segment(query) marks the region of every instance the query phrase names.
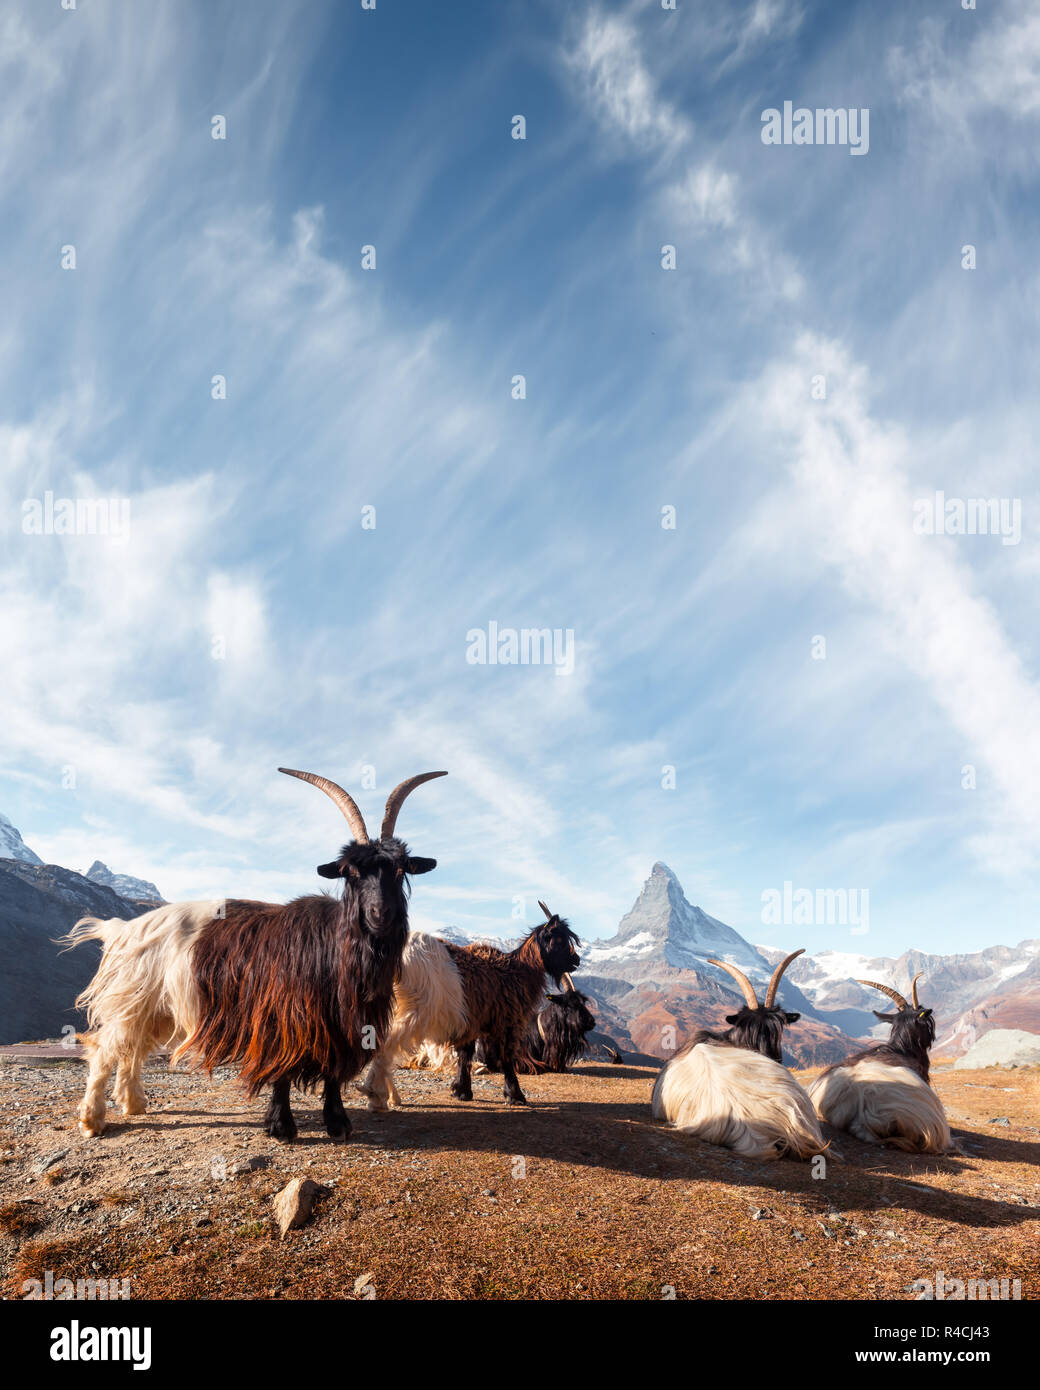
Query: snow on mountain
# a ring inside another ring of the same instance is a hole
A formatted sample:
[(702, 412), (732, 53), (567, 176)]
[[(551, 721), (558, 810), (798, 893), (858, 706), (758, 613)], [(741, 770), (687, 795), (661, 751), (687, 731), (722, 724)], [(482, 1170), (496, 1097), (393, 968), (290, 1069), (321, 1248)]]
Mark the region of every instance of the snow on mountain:
[(730, 977), (706, 964), (710, 956), (735, 964), (754, 980), (768, 979), (769, 969), (761, 954), (733, 929), (688, 902), (673, 870), (657, 861), (630, 911), (622, 918), (614, 938), (589, 945), (583, 967), (597, 975), (630, 977), (634, 968), (641, 974), (647, 974), (646, 967), (666, 966), (676, 969), (695, 969), (730, 981)]
[(0, 859), (11, 859), (26, 863), (37, 865), (42, 865), (43, 861), (25, 844), (19, 831), (6, 817), (0, 814)]
[[(921, 1000), (935, 1011), (937, 1023), (936, 1051), (960, 1052), (994, 1026), (1040, 1030), (1040, 940), (1025, 940), (1015, 947), (995, 946), (973, 953), (944, 955), (928, 954), (912, 949), (897, 958), (828, 951), (800, 958), (789, 968), (789, 975), (823, 1017), (851, 1034), (884, 1036), (887, 1028), (874, 1017), (874, 1011), (890, 1008), (883, 996), (857, 980), (868, 979), (891, 985), (909, 999), (913, 975), (924, 972), (919, 985)], [(760, 946), (760, 952), (770, 960), (778, 960), (781, 952)]]
[(84, 876), (93, 882), (110, 888), (126, 900), (138, 902), (153, 902), (158, 905), (165, 901), (155, 884), (129, 875), (112, 873), (103, 862), (96, 860)]

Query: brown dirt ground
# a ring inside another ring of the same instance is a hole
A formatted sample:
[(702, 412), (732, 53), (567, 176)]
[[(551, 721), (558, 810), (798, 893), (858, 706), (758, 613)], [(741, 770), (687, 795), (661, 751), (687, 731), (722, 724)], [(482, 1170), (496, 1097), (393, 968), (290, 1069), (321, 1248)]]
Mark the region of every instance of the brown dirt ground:
[[(132, 1298), (343, 1298), (368, 1284), (379, 1298), (616, 1298), (803, 1299), (913, 1298), (909, 1285), (940, 1270), (949, 1278), (1021, 1279), (1023, 1298), (1035, 1297), (1040, 1277), (1040, 1070), (937, 1071), (936, 1082), (963, 1153), (940, 1158), (910, 1156), (836, 1135), (824, 1177), (814, 1179), (809, 1163), (748, 1161), (652, 1123), (648, 1105), (653, 1069), (588, 1063), (569, 1075), (525, 1078), (529, 1109), (504, 1106), (498, 1077), (475, 1078), (475, 1102), (456, 1103), (442, 1074), (398, 1072), (405, 1108), (388, 1116), (369, 1115), (355, 1091), (344, 1093), (355, 1129), (350, 1145), (335, 1145), (325, 1136), (314, 1096), (293, 1098), (301, 1138), (289, 1148), (268, 1139), (258, 1124), (262, 1103), (245, 1101), (233, 1073), (220, 1070), (212, 1078), (169, 1073), (157, 1060), (145, 1072), (151, 1111), (126, 1121), (114, 1114), (104, 1138), (80, 1138), (74, 1116), (85, 1074), (78, 1058), (6, 1055), (0, 1059), (0, 1293), (18, 1299), (29, 1278), (129, 1278)], [(270, 1226), (272, 1197), (294, 1175), (328, 1187), (308, 1225), (280, 1240)], [(236, 1175), (235, 1166), (252, 1158), (266, 1165)]]

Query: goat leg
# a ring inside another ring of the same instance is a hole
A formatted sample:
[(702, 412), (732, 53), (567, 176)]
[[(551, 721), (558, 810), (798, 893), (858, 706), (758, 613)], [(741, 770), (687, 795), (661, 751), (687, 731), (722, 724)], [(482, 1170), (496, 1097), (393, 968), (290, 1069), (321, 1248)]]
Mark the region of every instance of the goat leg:
[(289, 1143), (294, 1141), (298, 1131), (290, 1108), (290, 1081), (286, 1078), (281, 1078), (273, 1084), (271, 1100), (264, 1119), (264, 1128), (267, 1134), (273, 1138)]
[(472, 1101), (473, 1095), (470, 1070), (476, 1041), (470, 1043), (457, 1045), (458, 1067), (456, 1078), (450, 1087), (451, 1093), (459, 1099), (465, 1101)]
[(526, 1105), (527, 1101), (518, 1081), (514, 1063), (515, 1059), (515, 1047), (510, 1040), (503, 1052), (504, 1094), (507, 1103), (511, 1105)]
[(339, 1083), (326, 1075), (323, 1097), (323, 1119), (327, 1133), (332, 1140), (349, 1141), (351, 1130), (351, 1124), (343, 1105)]

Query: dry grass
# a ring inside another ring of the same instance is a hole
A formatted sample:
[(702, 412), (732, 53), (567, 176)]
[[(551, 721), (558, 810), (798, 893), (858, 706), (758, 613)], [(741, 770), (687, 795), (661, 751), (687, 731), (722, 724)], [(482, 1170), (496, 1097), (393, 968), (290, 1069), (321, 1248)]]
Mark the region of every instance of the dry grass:
[[(76, 1139), (62, 1166), (81, 1180), (47, 1192), (31, 1171), (36, 1158), (70, 1139), (53, 1131), (68, 1115), (51, 1112), (52, 1124), (0, 1137), (17, 1159), (3, 1171), (3, 1189), (16, 1206), (36, 1194), (43, 1234), (29, 1243), (15, 1230), (0, 1239), (0, 1282), (8, 1294), (49, 1267), (57, 1277), (129, 1277), (135, 1298), (353, 1298), (355, 1279), (369, 1272), (378, 1298), (661, 1298), (674, 1289), (676, 1297), (862, 1299), (911, 1296), (906, 1286), (940, 1269), (951, 1278), (1021, 1278), (1025, 1298), (1037, 1292), (1040, 1239), (1040, 1072), (938, 1072), (937, 1084), (963, 1152), (939, 1158), (901, 1154), (836, 1135), (824, 1177), (814, 1178), (810, 1164), (745, 1161), (652, 1123), (648, 1107), (652, 1070), (591, 1064), (570, 1075), (525, 1078), (529, 1109), (502, 1105), (499, 1077), (477, 1078), (474, 1103), (454, 1102), (441, 1074), (406, 1070), (397, 1079), (408, 1106), (386, 1117), (369, 1116), (351, 1092), (352, 1144), (334, 1146), (323, 1133), (315, 1099), (299, 1097), (300, 1141), (289, 1149), (269, 1141), (257, 1124), (261, 1106), (244, 1102), (236, 1082), (172, 1075), (151, 1067), (145, 1081), (154, 1107), (94, 1141)], [(271, 1198), (293, 1176), (309, 1177), (329, 1188), (310, 1225), (280, 1241), (270, 1233)], [(39, 1090), (62, 1074), (70, 1111), (77, 1098), (83, 1070), (72, 1063), (44, 1074), (20, 1067), (0, 1069), (0, 1081), (42, 1116)], [(254, 1155), (270, 1161), (246, 1177), (215, 1177)]]

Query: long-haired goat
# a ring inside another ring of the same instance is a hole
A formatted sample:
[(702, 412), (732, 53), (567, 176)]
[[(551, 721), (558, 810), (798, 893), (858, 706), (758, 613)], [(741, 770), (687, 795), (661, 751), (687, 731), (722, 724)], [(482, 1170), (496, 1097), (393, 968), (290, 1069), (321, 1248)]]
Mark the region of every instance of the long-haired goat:
[(787, 1155), (807, 1159), (827, 1148), (807, 1093), (781, 1064), (781, 1037), (783, 1028), (801, 1017), (774, 1005), (782, 973), (802, 951), (789, 954), (774, 970), (763, 1004), (759, 1003), (752, 984), (738, 968), (716, 959), (708, 962), (730, 973), (740, 985), (747, 1004), (725, 1021), (733, 1026), (724, 1032), (699, 1031), (663, 1067), (654, 1085), (651, 1106), (653, 1115), (705, 1141), (727, 1147), (747, 1157), (773, 1159)]
[(140, 1073), (144, 1061), (155, 1046), (174, 1043), (173, 1062), (184, 1056), (207, 1070), (221, 1064), (238, 1064), (249, 1096), (271, 1083), (274, 1092), (263, 1124), (272, 1137), (291, 1142), (297, 1133), (289, 1102), (290, 1086), (310, 1087), (323, 1080), (323, 1120), (332, 1139), (348, 1139), (350, 1128), (339, 1086), (359, 1073), (384, 1033), (390, 1017), (394, 978), (408, 933), (407, 906), (408, 876), (432, 871), (437, 861), (414, 857), (394, 832), (400, 807), (412, 789), (444, 772), (425, 773), (402, 782), (388, 798), (379, 839), (371, 841), (358, 807), (347, 792), (323, 776), (281, 768), (327, 793), (345, 816), (355, 837), (333, 861), (318, 867), (320, 876), (343, 879), (343, 896), (306, 895), (284, 905), (242, 900), (169, 904), (131, 921), (83, 918), (67, 936), (70, 944), (97, 938), (105, 946), (97, 974), (77, 1002), (87, 1009), (90, 1032), (83, 1039), (91, 1060), (80, 1114), (80, 1129), (92, 1137), (105, 1128), (106, 1082), (117, 1067), (115, 1093), (125, 1115), (142, 1113), (147, 1106)]
[(912, 1003), (889, 986), (868, 980), (857, 981), (885, 993), (897, 1005), (897, 1013), (874, 1012), (878, 1019), (891, 1025), (889, 1041), (871, 1047), (825, 1070), (809, 1088), (818, 1117), (837, 1128), (846, 1130), (864, 1142), (889, 1144), (907, 1152), (943, 1153), (954, 1146), (943, 1105), (929, 1083), (929, 1049), (935, 1038), (934, 1012), (919, 1005), (917, 986), (921, 971), (912, 979)]
[(509, 953), (482, 943), (461, 948), (425, 933), (412, 933), (405, 948), (395, 989), (393, 1021), (384, 1043), (373, 1062), (364, 1089), (373, 1111), (401, 1104), (391, 1074), (400, 1061), (416, 1053), (424, 1043), (454, 1046), (458, 1058), (457, 1075), (450, 1089), (459, 1100), (472, 1100), (471, 1069), (476, 1041), (482, 1038), (501, 1055), (505, 1098), (509, 1104), (527, 1104), (516, 1077), (516, 1066), (527, 1027), (541, 997), (546, 973), (559, 983), (565, 972), (578, 969), (577, 937), (566, 922), (540, 903), (547, 920), (532, 929), (518, 947)]
[[(587, 1048), (586, 1035), (595, 1028), (596, 1020), (588, 1006), (588, 997), (576, 988), (568, 972), (561, 977), (563, 992), (546, 994), (544, 1004), (527, 1027), (516, 1063), (516, 1069), (519, 1074), (561, 1073), (585, 1054)], [(491, 1072), (502, 1071), (502, 1058), (491, 1044), (481, 1038), (477, 1045), (474, 1059)]]

